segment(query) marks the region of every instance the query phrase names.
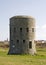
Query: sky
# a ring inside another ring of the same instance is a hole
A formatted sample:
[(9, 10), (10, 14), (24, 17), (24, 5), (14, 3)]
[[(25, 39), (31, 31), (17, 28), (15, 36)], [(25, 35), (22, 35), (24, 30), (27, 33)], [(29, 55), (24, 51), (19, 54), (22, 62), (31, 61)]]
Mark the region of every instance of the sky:
[(9, 21), (10, 23), (9, 19), (14, 16), (19, 15), (26, 15), (34, 17), (36, 21), (36, 35), (35, 40), (46, 40), (46, 0), (0, 0), (0, 42), (2, 40), (6, 40), (8, 38), (9, 40)]

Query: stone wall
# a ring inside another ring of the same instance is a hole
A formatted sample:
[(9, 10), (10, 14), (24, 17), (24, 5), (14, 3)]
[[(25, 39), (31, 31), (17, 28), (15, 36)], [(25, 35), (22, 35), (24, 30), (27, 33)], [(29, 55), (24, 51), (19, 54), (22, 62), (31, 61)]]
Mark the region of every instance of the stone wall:
[(10, 19), (10, 45), (9, 54), (34, 54), (36, 50), (35, 47), (34, 41), (35, 37), (35, 19), (31, 17), (25, 16), (15, 16), (11, 18)]

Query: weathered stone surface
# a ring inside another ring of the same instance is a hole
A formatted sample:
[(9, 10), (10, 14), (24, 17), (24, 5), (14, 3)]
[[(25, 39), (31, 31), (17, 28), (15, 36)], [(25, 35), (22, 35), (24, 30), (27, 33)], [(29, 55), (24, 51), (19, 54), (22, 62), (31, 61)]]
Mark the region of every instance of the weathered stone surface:
[(31, 17), (27, 16), (15, 16), (11, 18), (10, 19), (10, 48), (8, 54), (32, 54), (36, 53), (35, 45), (34, 41), (35, 37), (35, 19)]

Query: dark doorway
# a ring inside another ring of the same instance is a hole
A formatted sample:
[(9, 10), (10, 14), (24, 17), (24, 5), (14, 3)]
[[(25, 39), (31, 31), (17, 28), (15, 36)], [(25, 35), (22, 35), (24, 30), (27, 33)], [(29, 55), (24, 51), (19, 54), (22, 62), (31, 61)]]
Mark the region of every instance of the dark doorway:
[(32, 41), (29, 41), (29, 47), (31, 50), (32, 46)]

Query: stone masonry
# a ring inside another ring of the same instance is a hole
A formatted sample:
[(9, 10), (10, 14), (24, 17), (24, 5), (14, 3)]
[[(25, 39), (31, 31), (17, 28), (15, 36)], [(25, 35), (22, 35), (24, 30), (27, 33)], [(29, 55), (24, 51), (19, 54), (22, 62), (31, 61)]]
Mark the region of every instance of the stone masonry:
[(11, 17), (10, 20), (10, 46), (8, 54), (35, 54), (36, 52), (34, 40), (35, 38), (35, 19), (33, 17), (29, 16), (13, 16), (15, 17)]

